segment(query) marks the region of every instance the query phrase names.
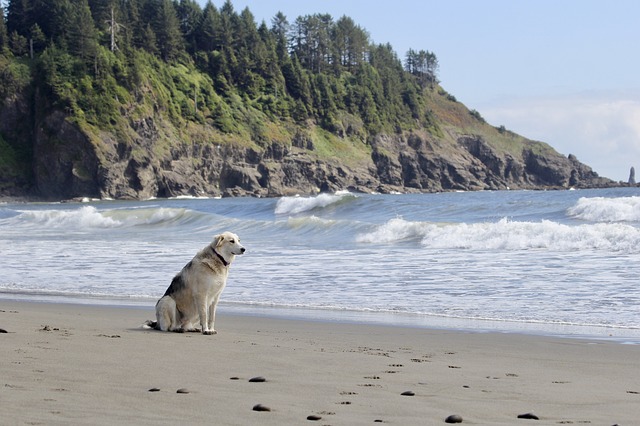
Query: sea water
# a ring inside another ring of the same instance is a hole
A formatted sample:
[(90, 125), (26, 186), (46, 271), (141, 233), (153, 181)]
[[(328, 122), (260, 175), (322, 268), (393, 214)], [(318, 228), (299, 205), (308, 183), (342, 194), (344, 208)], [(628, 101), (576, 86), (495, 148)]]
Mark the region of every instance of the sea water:
[(234, 261), (219, 311), (332, 321), (356, 321), (408, 326), (578, 336), (640, 343), (640, 188), (594, 190), (540, 191), (498, 191), (389, 195), (340, 193), (309, 197), (193, 199), (189, 198), (130, 201), (88, 200), (82, 203), (0, 203), (0, 299), (149, 306), (150, 310), (176, 274), (217, 233), (227, 230), (237, 233), (248, 252)]

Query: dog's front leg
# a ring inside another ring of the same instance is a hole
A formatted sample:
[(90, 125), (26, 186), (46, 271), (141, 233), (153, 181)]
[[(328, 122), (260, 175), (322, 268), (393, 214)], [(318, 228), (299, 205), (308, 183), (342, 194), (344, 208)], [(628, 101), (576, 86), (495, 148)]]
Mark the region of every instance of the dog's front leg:
[(215, 334), (215, 331), (208, 327), (209, 319), (208, 317), (209, 313), (209, 309), (205, 302), (201, 302), (198, 306), (202, 334), (208, 335)]
[(214, 325), (215, 321), (216, 309), (218, 301), (218, 297), (215, 297), (211, 305), (209, 306), (208, 319), (208, 328), (213, 334), (217, 334), (217, 332)]

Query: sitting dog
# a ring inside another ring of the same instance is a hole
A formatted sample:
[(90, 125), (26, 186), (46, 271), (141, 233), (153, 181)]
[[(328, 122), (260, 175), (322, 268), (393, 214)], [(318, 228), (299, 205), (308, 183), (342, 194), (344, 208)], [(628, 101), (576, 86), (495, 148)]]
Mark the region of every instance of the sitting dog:
[[(206, 335), (216, 334), (214, 326), (217, 302), (226, 284), (229, 268), (236, 256), (245, 253), (245, 249), (240, 243), (238, 236), (230, 232), (225, 232), (214, 237), (212, 243), (198, 252), (194, 257), (173, 279), (165, 294), (156, 304), (156, 321), (146, 323), (150, 327), (164, 331), (182, 332), (189, 331), (200, 331)], [(196, 329), (197, 320), (199, 320), (200, 329)]]

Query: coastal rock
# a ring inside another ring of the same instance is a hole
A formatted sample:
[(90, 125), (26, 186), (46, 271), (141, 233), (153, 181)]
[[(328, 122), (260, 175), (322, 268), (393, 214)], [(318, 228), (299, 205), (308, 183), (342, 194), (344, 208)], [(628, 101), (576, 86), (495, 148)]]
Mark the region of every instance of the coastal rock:
[(632, 168), (631, 166), (630, 171), (628, 182), (629, 185), (636, 185), (635, 172), (635, 170), (633, 166)]

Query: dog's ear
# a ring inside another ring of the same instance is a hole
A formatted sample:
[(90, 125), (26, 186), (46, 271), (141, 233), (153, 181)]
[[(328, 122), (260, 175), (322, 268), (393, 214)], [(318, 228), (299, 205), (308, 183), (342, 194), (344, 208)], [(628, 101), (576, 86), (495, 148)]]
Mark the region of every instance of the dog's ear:
[(222, 235), (216, 235), (215, 237), (214, 235), (213, 244), (215, 248), (220, 247), (222, 243), (224, 240), (224, 236)]

